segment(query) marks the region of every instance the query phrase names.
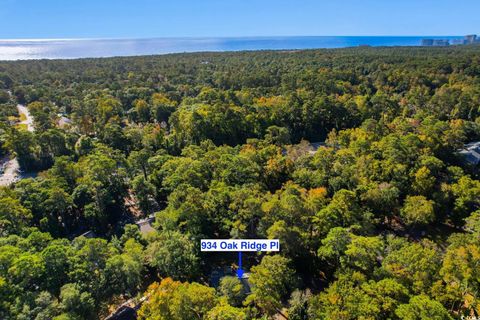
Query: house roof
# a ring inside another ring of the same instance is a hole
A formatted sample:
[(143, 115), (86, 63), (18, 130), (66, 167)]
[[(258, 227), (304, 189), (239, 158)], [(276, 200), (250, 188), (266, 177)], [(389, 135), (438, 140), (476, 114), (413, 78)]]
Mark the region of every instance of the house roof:
[(71, 119), (67, 118), (68, 117), (61, 116), (58, 120), (57, 122), (60, 127), (67, 126), (65, 125), (70, 125), (72, 123)]
[(476, 166), (480, 164), (480, 142), (471, 142), (473, 143), (466, 144), (464, 149), (458, 152), (459, 154), (463, 156), (464, 160), (468, 163)]
[(156, 230), (152, 227), (152, 224), (151, 224), (154, 220), (154, 219), (150, 217), (145, 219), (137, 221), (136, 224), (140, 229), (140, 231), (143, 235), (144, 234), (151, 232)]

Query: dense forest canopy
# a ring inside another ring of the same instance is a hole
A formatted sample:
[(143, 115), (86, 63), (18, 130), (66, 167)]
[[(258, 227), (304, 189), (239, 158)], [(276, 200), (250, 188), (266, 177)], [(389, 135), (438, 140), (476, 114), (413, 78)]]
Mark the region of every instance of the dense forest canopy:
[[(23, 179), (0, 189), (0, 319), (95, 319), (105, 317), (118, 305), (131, 298), (148, 297), (137, 312), (140, 319), (190, 320), (251, 319), (447, 319), (480, 315), (480, 191), (479, 168), (468, 163), (457, 153), (467, 143), (480, 140), (480, 46), (439, 48), (359, 48), (324, 50), (181, 54), (122, 58), (0, 62), (0, 154), (16, 158), (23, 172), (36, 172), (36, 177)], [(202, 238), (280, 238), (281, 250), (278, 254), (244, 254), (249, 286), (224, 270), (236, 265), (236, 254), (199, 252)], [(18, 124), (17, 103), (26, 105), (35, 122), (33, 133)], [(143, 233), (134, 222), (154, 214), (153, 231)]]

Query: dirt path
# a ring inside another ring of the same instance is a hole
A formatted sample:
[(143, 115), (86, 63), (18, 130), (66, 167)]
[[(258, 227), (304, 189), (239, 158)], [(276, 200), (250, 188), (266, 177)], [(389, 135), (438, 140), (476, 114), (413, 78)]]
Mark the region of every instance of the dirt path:
[[(17, 181), (22, 178), (22, 177), (19, 171), (20, 167), (18, 162), (16, 158), (4, 157), (6, 158), (0, 159), (0, 165), (3, 166), (4, 170), (0, 177), (0, 186), (9, 186)], [(17, 107), (19, 114), (24, 114), (26, 119), (20, 122), (20, 124), (27, 125), (27, 131), (34, 132), (33, 119), (26, 106), (18, 104)]]

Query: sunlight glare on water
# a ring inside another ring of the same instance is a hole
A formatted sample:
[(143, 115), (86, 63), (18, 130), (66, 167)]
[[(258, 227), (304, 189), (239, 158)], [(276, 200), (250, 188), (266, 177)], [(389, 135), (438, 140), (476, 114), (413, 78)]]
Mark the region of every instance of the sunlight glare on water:
[[(325, 37), (250, 37), (228, 38), (161, 38), (139, 39), (80, 39), (24, 40), (0, 40), (0, 60), (49, 59), (63, 59), (99, 57), (147, 55), (173, 53), (207, 51), (271, 50), (307, 49), (355, 47), (360, 45), (381, 46), (419, 46), (423, 37)], [(463, 37), (430, 37), (431, 38), (455, 40)]]

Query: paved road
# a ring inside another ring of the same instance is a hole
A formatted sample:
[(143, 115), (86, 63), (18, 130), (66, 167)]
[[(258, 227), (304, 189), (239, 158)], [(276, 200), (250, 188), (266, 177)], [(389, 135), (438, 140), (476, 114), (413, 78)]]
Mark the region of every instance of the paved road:
[(20, 124), (26, 124), (27, 126), (27, 130), (31, 132), (35, 131), (34, 130), (33, 122), (33, 118), (30, 113), (26, 106), (19, 104), (18, 103), (17, 107), (19, 114), (23, 114), (26, 116), (26, 120), (20, 122)]
[[(20, 167), (18, 162), (16, 158), (4, 157), (6, 158), (0, 159), (0, 165), (4, 166), (4, 172), (0, 176), (0, 186), (8, 186), (22, 178), (22, 177), (19, 171)], [(19, 123), (27, 125), (27, 131), (34, 132), (33, 119), (27, 108), (23, 105), (18, 104), (17, 107), (19, 114), (24, 114), (27, 119)]]
[(19, 179), (19, 164), (16, 158), (10, 159), (7, 157), (3, 159), (2, 158), (1, 165), (4, 165), (4, 172), (0, 177), (0, 186), (8, 186), (15, 182)]

